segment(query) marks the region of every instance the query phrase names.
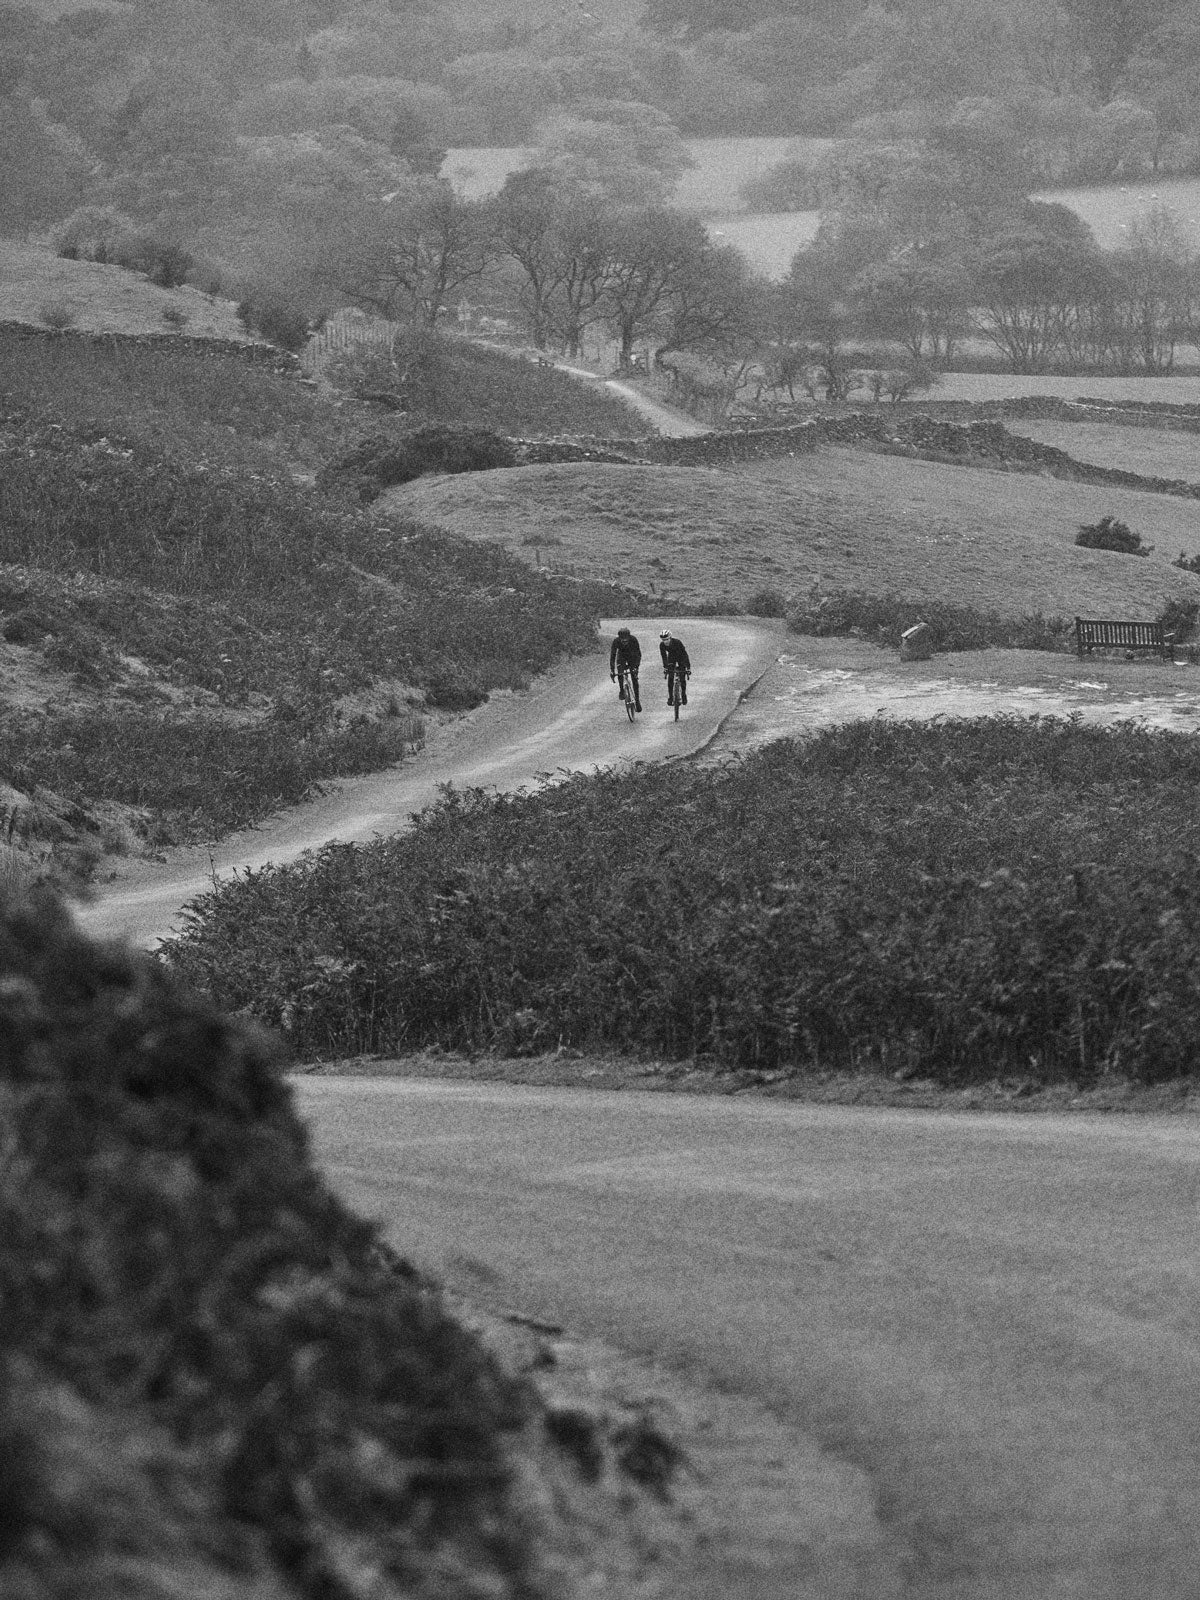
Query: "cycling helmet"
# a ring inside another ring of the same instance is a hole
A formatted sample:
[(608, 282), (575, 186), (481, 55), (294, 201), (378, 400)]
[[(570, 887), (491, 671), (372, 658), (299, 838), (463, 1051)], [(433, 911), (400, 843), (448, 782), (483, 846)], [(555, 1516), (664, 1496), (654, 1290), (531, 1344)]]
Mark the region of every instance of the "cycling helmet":
[(618, 628), (618, 637), (626, 637), (630, 636), (630, 629), (626, 626)]
[(659, 637), (661, 641), (666, 641), (672, 638), (671, 632), (667, 628), (660, 631)]

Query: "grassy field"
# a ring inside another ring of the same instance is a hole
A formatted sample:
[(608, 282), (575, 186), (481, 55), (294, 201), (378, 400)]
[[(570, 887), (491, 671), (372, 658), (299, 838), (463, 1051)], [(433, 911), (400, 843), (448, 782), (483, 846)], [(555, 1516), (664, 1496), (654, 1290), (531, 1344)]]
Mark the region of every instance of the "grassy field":
[(59, 258), (47, 244), (0, 237), (0, 319), (40, 324), (44, 308), (57, 307), (70, 314), (74, 326), (91, 331), (129, 333), (170, 331), (162, 313), (170, 308), (185, 313), (181, 333), (243, 341), (249, 338), (237, 318), (234, 302), (220, 297), (211, 297), (189, 286), (168, 290), (157, 287), (141, 275), (116, 266)]
[[(1155, 616), (1167, 596), (1198, 592), (1198, 581), (1169, 565), (1179, 551), (1200, 552), (1200, 508), (1192, 502), (1041, 478), (887, 457), (846, 449), (820, 449), (814, 455), (755, 464), (728, 471), (589, 465), (530, 468), (451, 479), (425, 479), (389, 492), (384, 503), (397, 512), (475, 538), (500, 541), (512, 552), (582, 577), (627, 581), (685, 605), (742, 602), (764, 586), (790, 596), (819, 585), (942, 600), (1015, 616), (1033, 612)], [(1145, 560), (1080, 549), (1072, 543), (1078, 527), (1109, 513), (1127, 522), (1157, 549)]]
[(1130, 183), (1105, 185), (1089, 188), (1071, 188), (1040, 193), (1036, 198), (1061, 203), (1077, 213), (1089, 225), (1102, 249), (1117, 249), (1127, 242), (1131, 224), (1159, 206), (1171, 213), (1194, 248), (1200, 245), (1200, 178), (1166, 178), (1161, 180), (1144, 179)]
[(1006, 422), (1009, 431), (1068, 452), (1078, 460), (1124, 469), (1148, 476), (1176, 478), (1189, 482), (1200, 482), (1200, 434), (1153, 428), (1115, 427), (1103, 423), (1035, 421), (1012, 419)]
[(1157, 401), (1179, 404), (1200, 404), (1200, 375), (1173, 375), (1162, 377), (1039, 374), (1025, 375), (996, 372), (950, 372), (939, 375), (937, 384), (927, 397), (932, 402), (943, 400), (981, 402), (1035, 395), (1052, 395), (1071, 399), (1083, 397), (1140, 403)]
[(798, 159), (814, 164), (839, 142), (833, 139), (809, 137), (755, 137), (751, 138), (693, 138), (685, 141), (694, 165), (683, 174), (673, 197), (675, 205), (707, 215), (724, 215), (743, 211), (741, 192), (747, 182), (761, 177), (773, 166), (785, 160)]

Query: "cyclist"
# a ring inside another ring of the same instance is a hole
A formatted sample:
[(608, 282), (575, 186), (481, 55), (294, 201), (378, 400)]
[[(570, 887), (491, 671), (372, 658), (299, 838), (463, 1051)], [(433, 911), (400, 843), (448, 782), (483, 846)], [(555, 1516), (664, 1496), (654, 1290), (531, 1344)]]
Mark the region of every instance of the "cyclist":
[(634, 695), (636, 713), (641, 711), (639, 681), (639, 671), (641, 659), (640, 642), (627, 626), (622, 626), (612, 641), (610, 652), (610, 679), (617, 681), (618, 665), (627, 667), (629, 671)]
[(681, 704), (687, 705), (687, 679), (691, 671), (690, 659), (682, 641), (673, 637), (669, 630), (665, 629), (660, 632), (660, 653), (667, 682), (668, 705), (672, 704), (673, 677), (678, 672), (681, 694)]

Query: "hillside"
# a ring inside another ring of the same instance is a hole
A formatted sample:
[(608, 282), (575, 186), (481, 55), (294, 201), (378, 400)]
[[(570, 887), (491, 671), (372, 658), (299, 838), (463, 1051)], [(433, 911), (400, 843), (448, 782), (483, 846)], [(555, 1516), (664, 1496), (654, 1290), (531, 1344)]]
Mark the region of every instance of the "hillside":
[[(383, 502), (391, 512), (476, 539), (501, 542), (507, 550), (578, 577), (629, 582), (685, 608), (747, 601), (758, 590), (771, 587), (785, 597), (807, 593), (814, 584), (954, 602), (1017, 617), (1029, 613), (1155, 615), (1168, 595), (1195, 595), (1198, 580), (1169, 565), (1179, 551), (1200, 552), (1200, 527), (1194, 502), (1049, 479), (880, 456), (847, 448), (821, 448), (814, 454), (721, 470), (583, 464), (474, 475), (470, 479), (426, 478), (387, 492)], [(1072, 543), (1078, 526), (1107, 514), (1120, 517), (1157, 548), (1150, 558), (1136, 559), (1080, 549)]]
[[(66, 262), (100, 290), (78, 327), (55, 333), (33, 327), (0, 329), (0, 806), (8, 835), (3, 867), (89, 877), (109, 853), (152, 853), (171, 843), (217, 838), (307, 794), (329, 778), (386, 768), (421, 744), (425, 722), (479, 704), (494, 687), (519, 688), (560, 654), (589, 647), (602, 596), (576, 584), (547, 583), (519, 560), (358, 508), (356, 501), (313, 489), (320, 470), (364, 439), (401, 441), (427, 415), (490, 423), (507, 414), (526, 431), (636, 429), (631, 413), (605, 393), (496, 353), (459, 344), (443, 358), (432, 347), (414, 398), (428, 407), (402, 416), (300, 381), (294, 362), (265, 346), (110, 331), (114, 269)], [(129, 321), (153, 306), (152, 286), (125, 272), (129, 294), (116, 308)]]
[(64, 311), (71, 325), (85, 330), (131, 334), (169, 331), (172, 325), (163, 313), (182, 314), (181, 329), (198, 336), (247, 342), (251, 339), (236, 317), (236, 305), (226, 298), (206, 294), (191, 284), (168, 290), (149, 282), (144, 276), (113, 265), (61, 258), (44, 242), (0, 236), (0, 323), (11, 321), (43, 326), (46, 311)]

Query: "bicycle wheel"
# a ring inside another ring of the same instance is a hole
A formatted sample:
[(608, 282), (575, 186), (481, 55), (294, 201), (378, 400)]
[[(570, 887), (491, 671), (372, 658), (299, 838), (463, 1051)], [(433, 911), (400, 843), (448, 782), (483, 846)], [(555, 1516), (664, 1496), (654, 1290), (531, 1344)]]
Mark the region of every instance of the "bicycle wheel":
[(673, 675), (671, 696), (675, 722), (679, 720), (682, 690), (682, 675), (678, 671)]

